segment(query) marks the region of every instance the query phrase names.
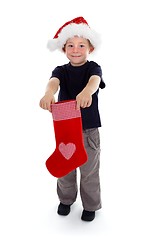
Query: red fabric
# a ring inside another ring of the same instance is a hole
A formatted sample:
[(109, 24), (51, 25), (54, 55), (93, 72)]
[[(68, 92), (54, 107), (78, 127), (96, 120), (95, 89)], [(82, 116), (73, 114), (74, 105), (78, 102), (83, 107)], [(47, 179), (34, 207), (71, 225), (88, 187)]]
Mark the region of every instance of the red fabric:
[(77, 24), (84, 23), (82, 24), (87, 24), (88, 25), (87, 21), (82, 17), (78, 17), (74, 19), (65, 23), (64, 25), (60, 27), (58, 31), (56, 33), (54, 37), (54, 39), (59, 37), (57, 36), (61, 33), (62, 29), (68, 25), (73, 23)]
[[(46, 162), (46, 166), (49, 172), (55, 177), (59, 178), (64, 176), (70, 172), (83, 164), (87, 161), (87, 155), (84, 147), (82, 131), (82, 126), (81, 115), (80, 117), (72, 118), (63, 120), (53, 121), (54, 125), (54, 129), (56, 142), (56, 148), (52, 155), (48, 158)], [(71, 101), (72, 107), (74, 107), (73, 111), (75, 111), (75, 105), (73, 105), (73, 101)], [(61, 107), (62, 109), (62, 103), (57, 103), (59, 108)], [(53, 113), (54, 109), (53, 107), (52, 109), (52, 113)], [(66, 103), (69, 104), (69, 102)], [(69, 110), (72, 111), (72, 109)]]

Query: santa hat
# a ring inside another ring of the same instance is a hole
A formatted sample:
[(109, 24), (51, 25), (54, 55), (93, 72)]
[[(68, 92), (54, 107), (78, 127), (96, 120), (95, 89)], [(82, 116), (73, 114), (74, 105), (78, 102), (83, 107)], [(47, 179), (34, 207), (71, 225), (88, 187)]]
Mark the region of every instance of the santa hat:
[(74, 19), (65, 23), (64, 25), (59, 28), (54, 37), (54, 38), (48, 41), (47, 48), (52, 51), (58, 49), (62, 51), (66, 42), (68, 39), (73, 37), (76, 36), (82, 37), (88, 39), (94, 48), (94, 50), (98, 48), (100, 45), (100, 38), (99, 34), (89, 27), (89, 26), (86, 20), (82, 17), (78, 17)]

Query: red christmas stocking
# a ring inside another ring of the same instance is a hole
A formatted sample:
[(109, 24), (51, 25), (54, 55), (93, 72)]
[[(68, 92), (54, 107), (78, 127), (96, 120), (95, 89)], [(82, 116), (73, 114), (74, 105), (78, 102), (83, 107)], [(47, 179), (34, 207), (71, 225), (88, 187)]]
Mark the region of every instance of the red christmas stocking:
[(82, 131), (82, 127), (81, 114), (80, 110), (76, 110), (76, 103), (75, 99), (70, 101), (66, 101), (58, 102), (54, 104), (52, 104), (52, 114), (53, 118), (54, 128), (56, 143), (56, 148), (52, 155), (48, 158), (46, 162), (46, 166), (49, 172), (54, 176), (58, 178), (62, 177), (83, 164), (87, 161), (87, 155), (84, 147)]

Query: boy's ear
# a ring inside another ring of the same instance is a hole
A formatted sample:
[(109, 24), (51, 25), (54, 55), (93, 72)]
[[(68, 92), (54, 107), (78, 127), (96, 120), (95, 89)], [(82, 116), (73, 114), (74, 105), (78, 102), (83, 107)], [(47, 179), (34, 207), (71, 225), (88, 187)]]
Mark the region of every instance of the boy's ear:
[(89, 53), (92, 53), (94, 51), (94, 47), (90, 47)]

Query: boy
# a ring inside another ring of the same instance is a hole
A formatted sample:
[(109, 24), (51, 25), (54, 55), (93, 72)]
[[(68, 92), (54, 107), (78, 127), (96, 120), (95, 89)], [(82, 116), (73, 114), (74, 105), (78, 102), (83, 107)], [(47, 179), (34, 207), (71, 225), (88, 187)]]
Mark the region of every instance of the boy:
[[(87, 21), (82, 17), (78, 17), (64, 24), (57, 32), (53, 40), (49, 40), (48, 47), (51, 50), (59, 49), (64, 52), (70, 63), (57, 67), (53, 70), (52, 75), (47, 86), (44, 97), (40, 101), (40, 107), (51, 112), (51, 104), (56, 102), (55, 101), (54, 95), (60, 87), (58, 101), (69, 100), (76, 99), (77, 104), (76, 108), (81, 110), (84, 144), (88, 157), (88, 161), (80, 167), (79, 166), (81, 176), (80, 179), (80, 194), (83, 206), (83, 210), (81, 219), (85, 221), (92, 221), (95, 217), (95, 211), (101, 209), (100, 181), (99, 176), (100, 148), (100, 140), (98, 127), (101, 127), (100, 117), (98, 107), (98, 96), (99, 88), (104, 88), (105, 84), (103, 81), (101, 67), (93, 61), (88, 61), (87, 59), (90, 53), (91, 53), (99, 46), (99, 37), (96, 32), (89, 27)], [(61, 215), (69, 215), (71, 205), (75, 202), (77, 195), (77, 188), (76, 169), (65, 176), (58, 179), (57, 182), (57, 191), (60, 202), (57, 212)]]

